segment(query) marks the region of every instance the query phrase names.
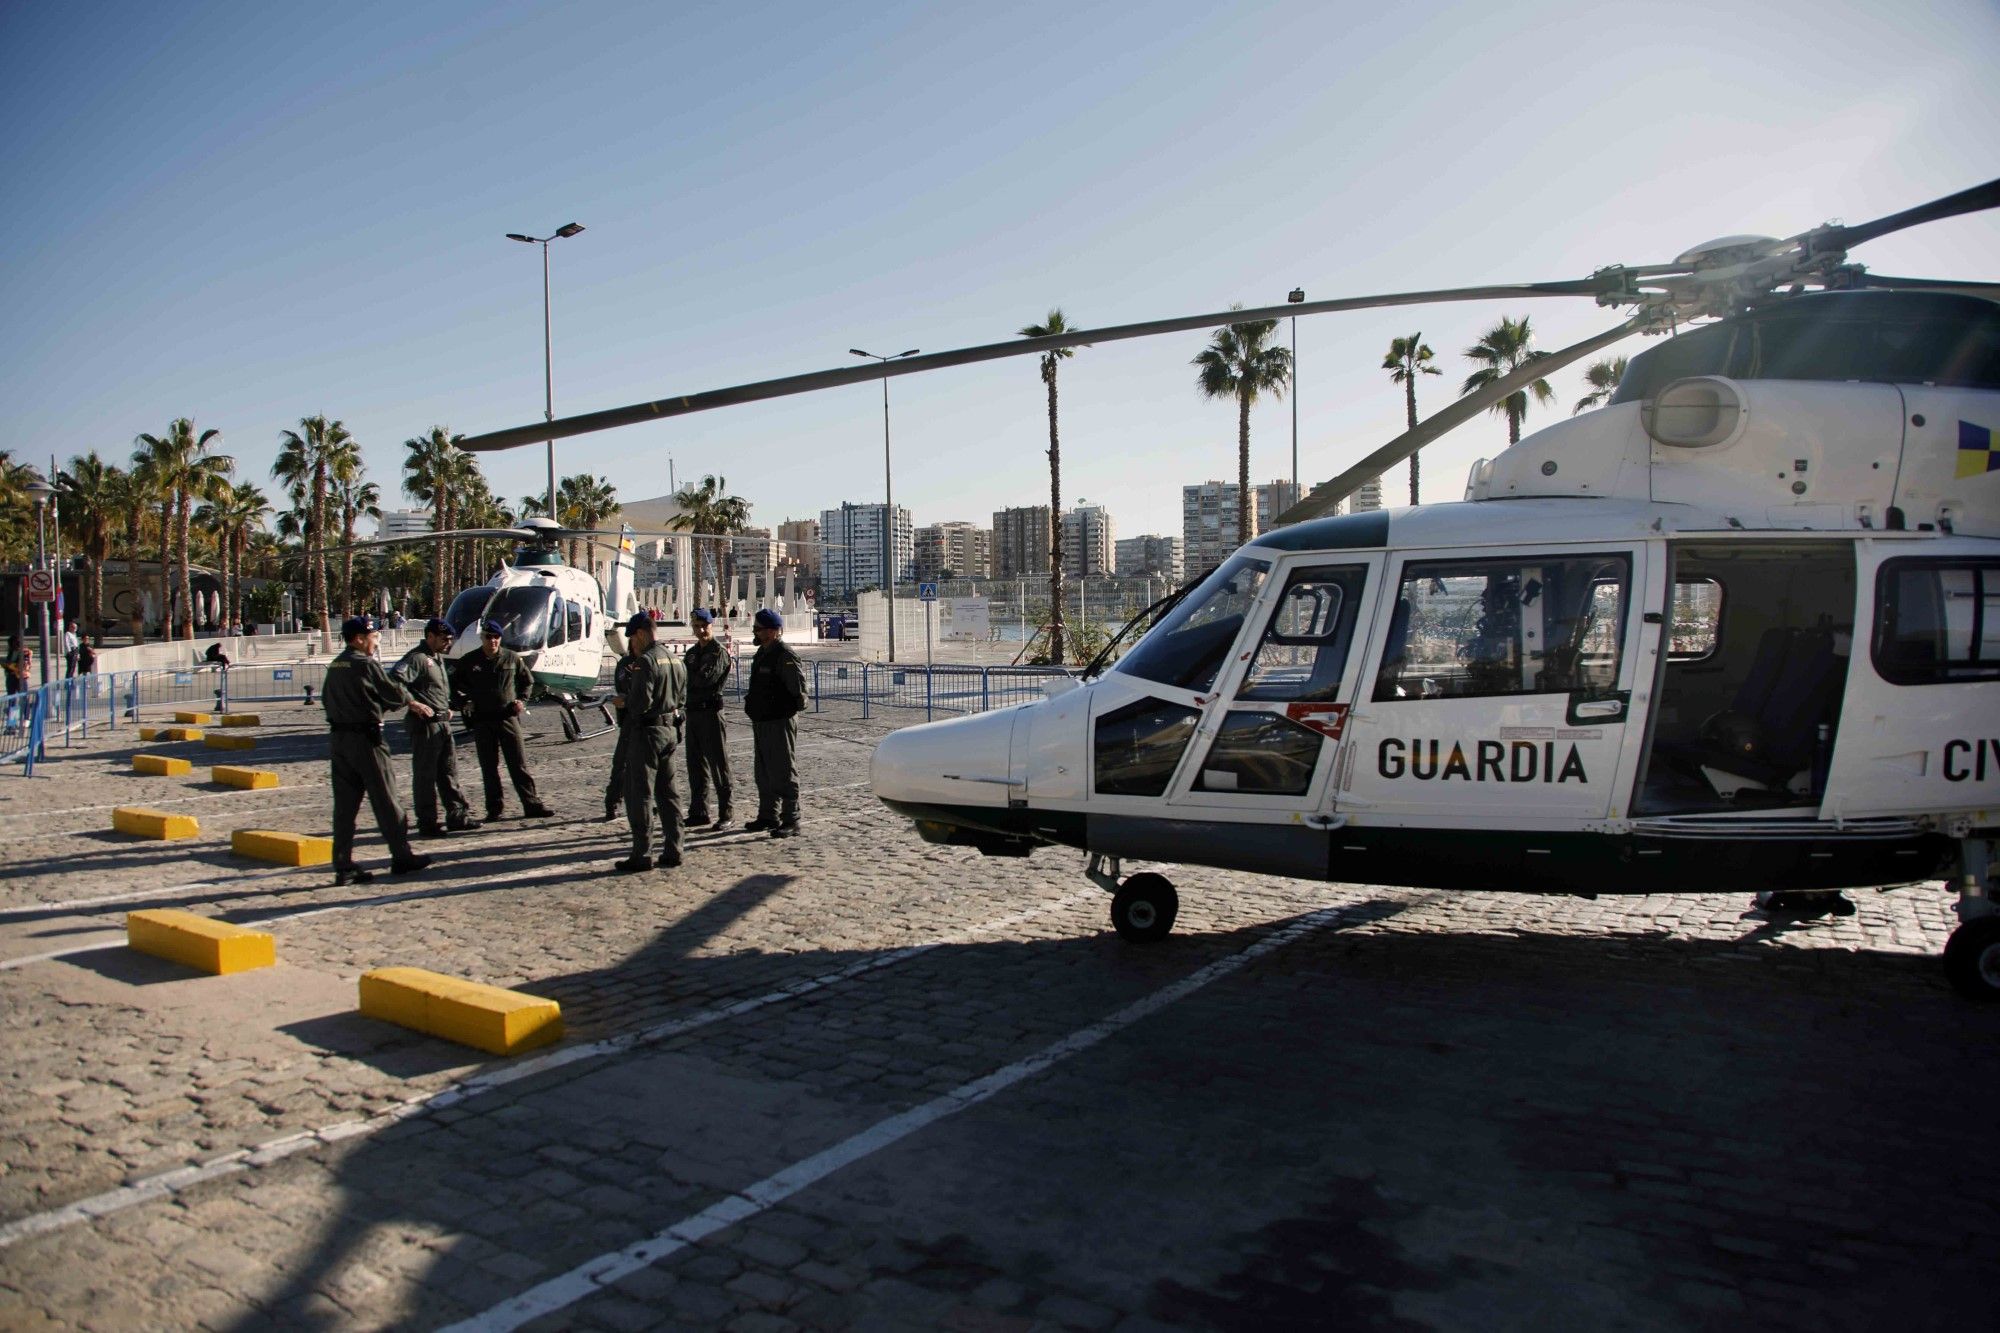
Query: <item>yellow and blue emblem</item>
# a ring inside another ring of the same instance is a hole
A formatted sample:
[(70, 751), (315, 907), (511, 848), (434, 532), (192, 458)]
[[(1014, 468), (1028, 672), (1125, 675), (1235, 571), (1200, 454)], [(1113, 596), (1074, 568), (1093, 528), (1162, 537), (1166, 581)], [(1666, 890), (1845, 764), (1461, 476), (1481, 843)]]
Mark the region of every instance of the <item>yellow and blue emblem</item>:
[(1962, 479), (2000, 470), (2000, 453), (1995, 452), (1994, 433), (1991, 428), (1960, 420), (1958, 424), (1959, 430), (1956, 478)]

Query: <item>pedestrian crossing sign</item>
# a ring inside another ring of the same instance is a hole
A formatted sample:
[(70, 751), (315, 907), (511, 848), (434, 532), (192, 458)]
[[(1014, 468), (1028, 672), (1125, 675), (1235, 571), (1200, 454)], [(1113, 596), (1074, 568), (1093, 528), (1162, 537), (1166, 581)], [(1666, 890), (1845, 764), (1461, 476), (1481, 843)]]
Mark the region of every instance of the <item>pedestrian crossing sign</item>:
[(937, 584), (933, 582), (919, 582), (918, 587), (918, 596), (920, 601), (928, 602), (937, 601)]

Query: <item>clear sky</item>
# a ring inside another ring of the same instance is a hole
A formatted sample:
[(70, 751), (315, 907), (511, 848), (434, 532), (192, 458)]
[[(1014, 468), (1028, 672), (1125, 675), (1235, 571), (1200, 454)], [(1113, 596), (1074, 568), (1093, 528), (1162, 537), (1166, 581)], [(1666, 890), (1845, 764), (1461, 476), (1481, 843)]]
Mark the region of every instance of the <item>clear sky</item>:
[[(471, 434), (541, 417), (541, 281), (535, 249), (502, 239), (579, 220), (589, 230), (553, 247), (557, 415), (837, 365), (851, 348), (930, 351), (1004, 338), (1058, 304), (1082, 327), (1279, 301), (1296, 284), (1312, 297), (1584, 275), (1608, 262), (1654, 263), (1722, 233), (1791, 234), (1831, 218), (1857, 222), (2000, 175), (2000, 9), (1990, 0), (1632, 4), (1235, 4), (411, 4), (12, 3), (0, 7), (0, 445), (29, 460), (96, 449), (114, 460), (179, 414), (222, 431), (243, 472), (266, 479), (279, 431), (319, 411), (345, 419), (387, 491), (397, 490), (402, 440), (440, 423)], [(880, 389), (869, 385), (559, 442), (559, 470), (605, 474), (629, 500), (717, 471), (766, 524), (882, 495)], [(1234, 475), (1234, 409), (1200, 399), (1189, 362), (1205, 339), (1191, 333), (1082, 351), (1062, 369), (1065, 500), (1109, 504), (1123, 534), (1179, 530), (1179, 486)], [(924, 524), (1047, 499), (1045, 399), (1031, 358), (894, 381), (896, 495)], [(1441, 407), (1471, 368), (1459, 353), (1502, 314), (1528, 314), (1549, 349), (1613, 322), (1586, 301), (1325, 315), (1299, 323), (1301, 480), (1321, 481), (1402, 429), (1401, 393), (1378, 367), (1391, 337), (1421, 330), (1446, 373), (1423, 384), (1424, 403)], [(2000, 279), (2000, 217), (1990, 214), (1903, 233), (1856, 253), (1879, 272)], [(1425, 500), (1456, 499), (1469, 461), (1504, 447), (1504, 422), (1488, 416), (1425, 451)], [(1290, 474), (1291, 406), (1271, 401), (1253, 415), (1253, 477)], [(483, 460), (501, 495), (541, 491), (540, 446)], [(1581, 391), (1575, 369), (1557, 377), (1564, 414)]]

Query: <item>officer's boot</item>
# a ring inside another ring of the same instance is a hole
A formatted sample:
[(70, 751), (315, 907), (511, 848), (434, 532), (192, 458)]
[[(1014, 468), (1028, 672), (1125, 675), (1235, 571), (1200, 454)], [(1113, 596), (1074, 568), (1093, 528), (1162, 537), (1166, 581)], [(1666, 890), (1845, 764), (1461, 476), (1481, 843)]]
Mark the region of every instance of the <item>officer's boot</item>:
[(751, 833), (769, 832), (777, 828), (779, 823), (774, 807), (761, 805), (757, 817), (743, 826), (743, 831)]
[(797, 801), (789, 801), (784, 804), (782, 813), (770, 834), (774, 838), (796, 837), (800, 831), (800, 822)]

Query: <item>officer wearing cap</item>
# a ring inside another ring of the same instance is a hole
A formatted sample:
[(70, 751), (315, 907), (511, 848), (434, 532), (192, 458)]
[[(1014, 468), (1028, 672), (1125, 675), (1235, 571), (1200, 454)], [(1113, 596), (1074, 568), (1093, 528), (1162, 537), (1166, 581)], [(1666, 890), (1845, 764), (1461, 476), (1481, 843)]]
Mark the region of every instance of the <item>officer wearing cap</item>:
[(801, 661), (782, 639), (784, 623), (781, 614), (767, 608), (758, 610), (753, 619), (753, 639), (757, 645), (744, 698), (744, 709), (752, 721), (754, 766), (759, 806), (757, 818), (743, 826), (747, 832), (767, 831), (774, 837), (792, 837), (799, 833), (799, 790), (795, 761), (796, 715), (806, 707), (806, 692)]
[[(615, 820), (624, 809), (624, 799), (627, 747), (625, 731), (620, 726), (614, 746), (612, 763), (604, 794), (605, 810), (603, 822), (609, 823)], [(631, 672), (638, 660), (637, 655), (629, 650), (628, 640), (628, 651), (617, 659), (614, 668), (612, 687), (612, 699), (615, 706), (622, 699), (629, 684)]]
[[(434, 617), (426, 623), (422, 637), (389, 672), (415, 699), (431, 708), (429, 718), (411, 714), (406, 721), (412, 756), (412, 787), (419, 837), (442, 838), (450, 831), (472, 831), (481, 826), (470, 818), (470, 811), (458, 781), (454, 740), (450, 726), (450, 687), (446, 656), (455, 637), (449, 622)], [(445, 822), (439, 821), (439, 795), (443, 798)]]
[(666, 870), (682, 864), (683, 834), (673, 760), (686, 694), (686, 671), (678, 657), (656, 641), (654, 624), (642, 611), (631, 618), (626, 627), (629, 667), (625, 691), (613, 702), (618, 711), (624, 757), (626, 810), (632, 833), (633, 854), (614, 866), (621, 874), (653, 869), (649, 800), (662, 824), (663, 844), (657, 865)]
[(333, 863), (336, 885), (365, 882), (373, 877), (353, 864), (353, 844), (358, 813), (364, 794), (370, 803), (377, 825), (392, 851), (392, 874), (412, 873), (430, 865), (430, 858), (413, 853), (395, 796), (388, 748), (382, 740), (382, 713), (403, 707), (415, 718), (428, 719), (434, 712), (427, 704), (414, 700), (382, 667), (375, 656), (381, 635), (367, 615), (348, 618), (341, 627), (346, 648), (327, 664), (321, 698), (331, 730), (329, 742), (333, 796)]
[(689, 814), (686, 824), (690, 829), (710, 825), (708, 793), (712, 781), (717, 802), (714, 824), (724, 829), (733, 819), (733, 781), (726, 748), (723, 693), (730, 673), (730, 657), (724, 646), (712, 633), (712, 614), (704, 608), (696, 608), (689, 617), (696, 642), (683, 654), (687, 677), (687, 762), (689, 781)]
[(535, 781), (526, 766), (523, 727), (518, 718), (526, 711), (525, 699), (532, 690), (533, 678), (520, 656), (501, 645), (501, 625), (490, 618), (480, 621), (481, 650), (462, 658), (452, 676), (453, 698), (468, 710), (482, 775), (487, 820), (498, 820), (503, 812), (503, 793), (499, 776), (500, 759), (504, 755), (511, 781), (521, 801), (525, 818), (551, 817), (554, 812), (541, 801)]

